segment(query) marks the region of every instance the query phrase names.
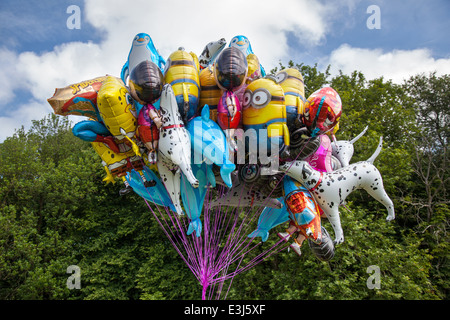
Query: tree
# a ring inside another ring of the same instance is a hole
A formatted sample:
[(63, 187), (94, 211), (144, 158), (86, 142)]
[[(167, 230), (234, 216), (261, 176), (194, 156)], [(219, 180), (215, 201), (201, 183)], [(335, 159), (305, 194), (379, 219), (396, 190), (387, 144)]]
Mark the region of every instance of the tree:
[[(325, 85), (334, 87), (342, 98), (343, 110), (337, 138), (347, 140), (356, 136), (368, 124), (369, 130), (355, 145), (355, 154), (351, 162), (367, 159), (375, 150), (379, 137), (383, 136), (383, 150), (374, 163), (382, 174), (386, 190), (395, 203), (397, 219), (389, 223), (385, 221), (385, 208), (363, 191), (354, 191), (340, 212), (346, 241), (337, 247), (335, 258), (329, 262), (319, 262), (304, 243), (301, 258), (286, 250), (274, 255), (254, 268), (235, 277), (230, 288), (227, 299), (444, 299), (448, 297), (448, 220), (450, 212), (447, 199), (448, 165), (447, 157), (449, 88), (449, 76), (421, 75), (412, 78), (403, 85), (397, 85), (382, 78), (367, 80), (361, 72), (330, 77), (328, 71), (320, 72), (317, 67), (289, 62), (289, 66), (299, 67), (304, 76), (308, 95)], [(0, 299), (201, 299), (200, 285), (173, 248), (141, 197), (132, 193), (124, 197), (117, 196), (122, 182), (105, 185), (102, 181), (104, 174), (100, 159), (91, 146), (73, 136), (67, 119), (52, 115), (35, 122), (29, 131), (20, 129), (0, 145)], [(66, 271), (70, 265), (79, 265), (81, 272), (81, 289), (67, 289), (66, 282), (69, 276)], [(380, 289), (370, 289), (367, 285), (369, 266), (377, 266), (380, 273)], [(287, 226), (280, 226), (272, 230), (268, 241), (263, 246), (272, 246), (279, 238), (275, 235)], [(331, 234), (333, 229), (324, 218), (323, 224)]]
[(412, 77), (404, 83), (403, 87), (409, 98), (406, 102), (414, 107), (418, 130), (411, 142), (414, 148), (413, 157), (411, 163), (414, 173), (412, 180), (417, 181), (409, 194), (405, 194), (402, 200), (410, 217), (408, 222), (423, 238), (422, 245), (430, 251), (434, 257), (433, 262), (434, 269), (433, 276), (439, 282), (441, 290), (445, 296), (448, 296), (449, 289), (448, 280), (449, 268), (448, 264), (449, 258), (449, 219), (450, 215), (448, 193), (448, 186), (450, 179), (450, 175), (447, 146), (450, 133), (449, 125), (450, 121), (450, 75), (437, 76), (435, 71), (427, 75), (421, 74)]

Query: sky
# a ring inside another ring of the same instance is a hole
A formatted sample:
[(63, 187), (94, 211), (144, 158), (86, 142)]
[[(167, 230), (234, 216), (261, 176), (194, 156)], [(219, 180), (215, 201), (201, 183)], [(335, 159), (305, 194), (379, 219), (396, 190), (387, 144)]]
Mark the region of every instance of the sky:
[[(58, 88), (107, 74), (119, 76), (130, 50), (132, 40), (137, 33), (148, 33), (163, 57), (167, 57), (180, 46), (199, 55), (207, 43), (223, 38), (229, 42), (233, 36), (244, 35), (249, 38), (254, 52), (267, 71), (282, 63), (286, 65), (289, 60), (310, 65), (316, 64), (322, 72), (330, 65), (332, 76), (338, 75), (340, 70), (345, 74), (360, 70), (368, 80), (381, 77), (399, 84), (413, 75), (436, 71), (438, 75), (450, 74), (450, 0), (221, 0), (129, 0), (125, 1), (113, 0), (0, 0), (0, 143), (14, 134), (15, 130), (22, 127), (29, 129), (33, 120), (40, 120), (53, 111), (47, 100)], [(80, 117), (71, 117), (74, 122), (85, 120)]]

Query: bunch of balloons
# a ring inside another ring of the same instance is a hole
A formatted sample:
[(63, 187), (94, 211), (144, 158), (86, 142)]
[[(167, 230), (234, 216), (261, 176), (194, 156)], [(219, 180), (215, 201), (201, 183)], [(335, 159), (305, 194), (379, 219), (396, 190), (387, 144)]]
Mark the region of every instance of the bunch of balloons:
[[(351, 141), (339, 141), (335, 138), (342, 110), (342, 103), (338, 93), (332, 87), (324, 87), (305, 98), (303, 76), (297, 68), (282, 69), (275, 74), (267, 75), (246, 36), (235, 36), (229, 43), (223, 38), (207, 44), (200, 56), (179, 47), (166, 60), (160, 55), (148, 33), (140, 33), (133, 39), (130, 52), (119, 77), (107, 75), (56, 89), (55, 94), (48, 100), (57, 115), (83, 115), (89, 118), (74, 125), (73, 135), (90, 143), (101, 158), (106, 174), (104, 181), (115, 183), (118, 177), (125, 185), (120, 191), (121, 196), (133, 191), (158, 206), (165, 207), (179, 215), (187, 215), (189, 219), (188, 235), (194, 233), (199, 238), (202, 233), (202, 213), (206, 206), (263, 207), (257, 227), (248, 237), (267, 241), (270, 229), (289, 221), (289, 229), (277, 235), (284, 241), (293, 240), (290, 246), (300, 256), (302, 243), (306, 238), (319, 260), (330, 260), (334, 255), (334, 245), (343, 241), (339, 218), (330, 207), (337, 207), (344, 202), (343, 189), (348, 193), (358, 188), (374, 188), (373, 181), (360, 172), (352, 172), (349, 162), (353, 152), (352, 146), (358, 137)], [(221, 186), (228, 191), (220, 194), (211, 202), (204, 202), (206, 191)], [(329, 219), (336, 235), (334, 244), (321, 222), (322, 216)], [(363, 179), (355, 182), (349, 176), (353, 174)], [(329, 202), (338, 195), (338, 203)], [(376, 184), (383, 190), (381, 179)], [(374, 193), (368, 192), (382, 202)]]

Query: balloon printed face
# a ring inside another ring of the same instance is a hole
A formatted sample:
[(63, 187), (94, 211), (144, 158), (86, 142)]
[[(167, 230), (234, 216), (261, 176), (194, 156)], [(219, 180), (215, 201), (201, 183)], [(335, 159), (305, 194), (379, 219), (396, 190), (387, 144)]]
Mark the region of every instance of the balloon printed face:
[(230, 43), (229, 47), (234, 47), (238, 49), (246, 56), (249, 54), (253, 53), (252, 50), (250, 43), (248, 38), (242, 35), (238, 35), (238, 36), (233, 37)]
[(214, 74), (217, 84), (224, 90), (234, 90), (238, 88), (243, 85), (247, 75), (247, 70), (248, 66), (246, 56), (242, 52), (232, 46), (223, 50), (216, 62), (214, 69)]
[(135, 46), (147, 46), (150, 41), (151, 40), (149, 35), (144, 33), (138, 33), (133, 40), (132, 45)]
[(135, 135), (137, 124), (136, 114), (132, 97), (123, 83), (117, 78), (110, 76), (103, 84), (98, 93), (97, 101), (99, 112), (106, 126), (112, 135), (121, 140), (125, 138), (122, 131), (123, 130), (130, 139)]
[(314, 92), (307, 100), (304, 107), (304, 121), (307, 128), (311, 131), (313, 136), (330, 131), (338, 124), (342, 111), (342, 103), (340, 97), (336, 91), (330, 87), (325, 87)]
[(151, 104), (159, 99), (162, 91), (163, 83), (163, 77), (162, 73), (159, 68), (156, 64), (152, 62), (147, 60), (140, 63), (132, 70), (129, 81), (130, 91), (133, 97), (137, 101), (142, 104)]
[(243, 98), (243, 121), (244, 129), (255, 129), (259, 138), (259, 129), (267, 129), (267, 135), (269, 139), (268, 144), (275, 140), (279, 140), (279, 146), (289, 145), (289, 133), (286, 124), (286, 115), (284, 91), (281, 86), (272, 79), (267, 78), (263, 78), (254, 81), (248, 85)]
[(282, 114), (281, 110), (284, 108), (284, 92), (280, 86), (272, 80), (268, 79), (260, 79), (251, 83), (244, 94), (243, 103), (243, 107), (246, 112), (246, 118), (261, 117), (261, 115), (269, 113), (269, 111), (263, 110), (262, 109), (269, 105), (270, 111), (276, 113), (281, 116)]

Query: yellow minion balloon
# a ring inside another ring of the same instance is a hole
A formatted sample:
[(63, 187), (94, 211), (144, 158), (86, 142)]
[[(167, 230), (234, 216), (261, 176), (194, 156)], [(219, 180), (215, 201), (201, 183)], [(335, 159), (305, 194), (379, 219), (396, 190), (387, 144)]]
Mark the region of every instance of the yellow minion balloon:
[(301, 73), (298, 69), (294, 68), (288, 68), (279, 71), (276, 75), (277, 82), (280, 84), (283, 89), (285, 94), (286, 104), (287, 126), (292, 131), (296, 129), (296, 120), (303, 112), (303, 105), (306, 100), (304, 96), (304, 84), (303, 77)]
[(201, 70), (199, 75), (200, 81), (200, 88), (201, 86), (199, 103), (197, 113), (200, 114), (203, 107), (207, 104), (210, 109), (210, 119), (217, 122), (217, 108), (219, 101), (223, 94), (221, 89), (217, 84), (215, 79), (213, 70), (213, 66), (210, 66)]
[(200, 86), (199, 81), (198, 65), (192, 54), (188, 53), (181, 46), (177, 51), (173, 52), (169, 57), (166, 63), (166, 68), (164, 74), (164, 78), (165, 82), (171, 85), (175, 94), (180, 114), (185, 123), (194, 116), (198, 106)]
[(275, 78), (270, 77), (266, 77), (253, 81), (248, 85), (243, 98), (243, 124), (244, 130), (252, 129), (256, 130), (256, 134), (258, 139), (258, 145), (264, 143), (263, 138), (266, 134), (259, 130), (267, 130), (267, 135), (268, 138), (267, 145), (269, 151), (272, 143), (278, 143), (280, 151), (285, 147), (289, 147), (290, 141), (289, 131), (286, 124), (286, 112), (284, 91), (280, 85), (276, 82)]

